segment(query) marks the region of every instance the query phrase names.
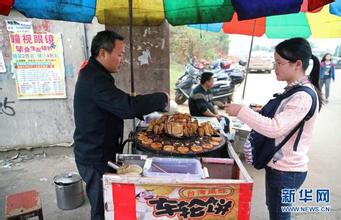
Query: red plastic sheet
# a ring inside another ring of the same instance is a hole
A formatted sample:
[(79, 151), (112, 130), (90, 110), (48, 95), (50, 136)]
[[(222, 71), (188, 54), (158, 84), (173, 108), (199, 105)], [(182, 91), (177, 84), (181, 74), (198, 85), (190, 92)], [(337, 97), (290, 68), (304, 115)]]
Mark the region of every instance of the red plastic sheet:
[(244, 183), (246, 184), (240, 184), (239, 201), (238, 220), (249, 220), (250, 218), (251, 204), (252, 196), (252, 192), (253, 184), (249, 183)]
[(136, 220), (136, 212), (135, 185), (133, 184), (114, 184), (113, 182), (112, 187), (112, 191), (114, 207), (114, 219), (117, 220)]

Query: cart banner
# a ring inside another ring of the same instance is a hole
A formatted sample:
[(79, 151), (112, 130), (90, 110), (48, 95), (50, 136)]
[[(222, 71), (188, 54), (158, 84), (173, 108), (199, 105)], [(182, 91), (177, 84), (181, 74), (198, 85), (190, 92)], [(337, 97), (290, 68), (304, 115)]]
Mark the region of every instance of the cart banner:
[(14, 68), (14, 73), (16, 84), (17, 95), (18, 99), (43, 99), (66, 98), (65, 77), (64, 63), (62, 41), (60, 34), (39, 34), (17, 33), (10, 33), (10, 40), (12, 52), (12, 64)]
[(214, 185), (210, 184), (202, 185), (147, 185), (119, 184), (113, 183), (112, 188), (114, 220), (146, 220), (159, 219), (163, 220), (172, 219), (193, 219), (218, 220), (222, 219), (237, 220), (244, 220), (249, 219), (251, 202), (252, 184), (222, 184)]

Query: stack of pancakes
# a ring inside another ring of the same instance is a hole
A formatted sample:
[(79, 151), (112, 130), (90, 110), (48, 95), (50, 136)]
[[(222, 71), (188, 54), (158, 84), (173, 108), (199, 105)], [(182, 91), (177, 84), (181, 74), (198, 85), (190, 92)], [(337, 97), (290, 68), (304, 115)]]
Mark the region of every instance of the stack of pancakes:
[(151, 121), (147, 130), (147, 131), (152, 132), (157, 135), (165, 133), (171, 136), (179, 138), (188, 137), (192, 137), (198, 135), (201, 137), (205, 136), (209, 136), (217, 134), (217, 133), (210, 123), (206, 122), (199, 125), (198, 121), (193, 119), (189, 114), (183, 113), (176, 113), (172, 115), (163, 115), (160, 119)]
[(146, 131), (138, 132), (137, 138), (141, 145), (151, 148), (154, 150), (163, 151), (170, 153), (181, 153), (179, 154), (195, 153), (194, 154), (212, 150), (214, 148), (221, 145), (224, 140), (208, 121), (200, 124), (188, 114), (184, 113), (176, 113), (172, 115), (164, 115), (159, 119), (151, 121)]

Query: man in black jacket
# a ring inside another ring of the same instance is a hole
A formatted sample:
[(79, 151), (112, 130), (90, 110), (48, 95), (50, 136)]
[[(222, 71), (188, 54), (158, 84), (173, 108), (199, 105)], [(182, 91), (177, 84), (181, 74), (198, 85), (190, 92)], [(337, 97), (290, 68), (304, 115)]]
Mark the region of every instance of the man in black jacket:
[(123, 136), (124, 119), (140, 118), (145, 115), (155, 111), (161, 111), (165, 109), (168, 103), (168, 95), (165, 93), (157, 93), (145, 95), (131, 96), (119, 89), (115, 85), (115, 81), (111, 74), (118, 72), (124, 58), (125, 46), (123, 41), (123, 37), (114, 32), (108, 31), (102, 31), (97, 34), (92, 41), (91, 50), (91, 57), (87, 65), (80, 71), (76, 86), (74, 100), (74, 113), (76, 129), (74, 135), (75, 149), (74, 149), (76, 165), (81, 176), (86, 183), (86, 190), (91, 206), (91, 220), (97, 220), (104, 219), (104, 207), (103, 200), (102, 175), (108, 171), (107, 162), (115, 159), (115, 153), (122, 153), (122, 148), (121, 144)]

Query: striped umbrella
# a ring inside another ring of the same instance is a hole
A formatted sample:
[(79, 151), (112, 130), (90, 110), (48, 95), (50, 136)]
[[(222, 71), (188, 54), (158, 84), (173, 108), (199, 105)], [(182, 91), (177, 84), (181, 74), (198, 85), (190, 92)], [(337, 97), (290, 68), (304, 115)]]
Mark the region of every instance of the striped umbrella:
[(189, 27), (212, 32), (218, 32), (222, 31), (228, 34), (239, 34), (259, 37), (265, 35), (269, 38), (283, 38), (300, 37), (307, 38), (311, 36), (314, 38), (341, 38), (341, 0), (337, 1), (312, 12), (308, 12), (307, 1), (303, 2), (300, 13), (282, 15), (270, 16), (247, 20), (238, 20), (237, 13), (234, 13), (231, 22), (208, 24), (189, 25)]
[(235, 12), (231, 21), (223, 23), (189, 25), (189, 27), (212, 32), (220, 32), (221, 30), (225, 33), (230, 34), (239, 34), (252, 36), (248, 59), (247, 72), (244, 84), (242, 99), (244, 99), (250, 60), (255, 36), (259, 37), (265, 35), (269, 38), (284, 38), (300, 37), (307, 38), (311, 36), (314, 38), (341, 38), (341, 0), (334, 2), (329, 5), (325, 5), (322, 9), (318, 7), (322, 5), (317, 3), (312, 7), (307, 0), (305, 0), (301, 6), (300, 12), (297, 13), (280, 15), (263, 17), (246, 20), (238, 20), (238, 16)]
[[(319, 7), (334, 1), (335, 0), (265, 0), (188, 0), (132, 0), (132, 10), (133, 14), (132, 21), (134, 25), (156, 26), (161, 24), (165, 19), (172, 25), (180, 25), (229, 22), (231, 19), (236, 22), (237, 16), (234, 14), (238, 14), (239, 21), (249, 19), (263, 17), (269, 17), (267, 23), (271, 24), (271, 20), (275, 20), (273, 24), (279, 24), (275, 17), (271, 18), (268, 16), (298, 13), (302, 7), (304, 11), (313, 11)], [(129, 24), (129, 0), (84, 0), (80, 1), (70, 0), (47, 0), (43, 1), (37, 0), (1, 0), (0, 7), (0, 14), (7, 14), (14, 1), (13, 7), (27, 17), (45, 19), (70, 21), (86, 23), (90, 23), (95, 15), (100, 23), (110, 25), (122, 25)], [(340, 16), (340, 0), (336, 0), (330, 7), (330, 12)], [(296, 15), (303, 24), (307, 16), (300, 15)]]

